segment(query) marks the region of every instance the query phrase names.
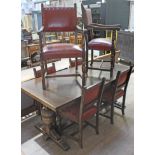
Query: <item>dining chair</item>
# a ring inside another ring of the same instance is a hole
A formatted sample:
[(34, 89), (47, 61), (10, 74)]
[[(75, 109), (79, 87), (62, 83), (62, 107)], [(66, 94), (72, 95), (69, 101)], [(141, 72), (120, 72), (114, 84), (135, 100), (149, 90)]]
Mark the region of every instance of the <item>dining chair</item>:
[[(47, 74), (51, 74), (56, 72), (55, 65), (55, 63), (52, 63), (52, 66), (50, 66), (46, 68)], [(36, 106), (37, 112), (40, 116), (41, 113), (41, 110), (43, 106), (37, 101), (35, 100), (33, 100), (34, 105)], [(33, 68), (34, 76), (36, 78), (40, 78), (42, 75), (41, 69), (37, 70), (36, 68)]]
[[(101, 81), (96, 84), (86, 87), (86, 86), (82, 88), (82, 97), (75, 101), (71, 104), (67, 106), (63, 107), (58, 110), (58, 114), (60, 121), (60, 126), (61, 131), (63, 131), (61, 122), (62, 118), (65, 118), (65, 120), (68, 120), (77, 124), (78, 126), (78, 131), (69, 135), (68, 136), (79, 142), (80, 147), (83, 148), (83, 134), (84, 122), (92, 127), (96, 130), (96, 134), (100, 133), (99, 132), (98, 128), (99, 124), (99, 107), (101, 100), (101, 96), (103, 88), (105, 82), (105, 78), (103, 78), (102, 81)], [(93, 117), (94, 116), (96, 117), (96, 121), (95, 125), (90, 122), (89, 119)], [(72, 136), (76, 134), (74, 133), (79, 133), (79, 137), (77, 138), (76, 138)]]
[[(45, 78), (56, 77), (81, 76), (83, 82), (84, 80), (84, 74), (81, 75), (77, 70), (78, 70), (77, 66), (76, 64), (75, 70), (75, 74), (55, 75), (54, 76), (46, 75), (46, 71), (47, 61), (48, 59), (75, 58), (81, 58), (83, 62), (85, 61), (85, 57), (84, 50), (77, 45), (72, 43), (60, 43), (46, 44), (45, 40), (45, 36), (46, 32), (74, 32), (75, 37), (76, 39), (75, 43), (77, 43), (77, 34), (79, 33), (83, 34), (83, 31), (78, 28), (77, 23), (77, 11), (76, 4), (74, 4), (74, 7), (60, 7), (44, 6), (42, 3), (41, 5), (42, 23), (42, 27), (38, 33), (40, 42), (40, 55), (41, 61), (42, 81), (42, 86), (44, 90), (46, 89)], [(85, 70), (83, 65), (82, 74)]]
[[(113, 75), (113, 71), (115, 63), (115, 54), (116, 48), (115, 50), (116, 38), (116, 32), (120, 30), (120, 26), (119, 24), (113, 25), (106, 25), (94, 23), (92, 21), (92, 16), (91, 9), (89, 8), (85, 8), (82, 3), (81, 5), (82, 13), (82, 18), (83, 26), (86, 30), (87, 28), (87, 33), (85, 33), (86, 47), (86, 70), (91, 69), (105, 71), (110, 71), (110, 77), (114, 76)], [(110, 59), (105, 61), (110, 62), (110, 68), (104, 68), (100, 66), (98, 67), (93, 67), (93, 62), (96, 60), (93, 60), (94, 54), (94, 50), (103, 51), (109, 51), (111, 52)], [(112, 36), (109, 38), (99, 37), (95, 38), (94, 34), (94, 30), (101, 31), (111, 31)], [(88, 56), (89, 58), (88, 51), (91, 50), (91, 61), (90, 66), (88, 65), (89, 61)]]
[[(130, 77), (131, 74), (133, 69), (133, 66), (129, 66), (131, 67), (127, 70), (123, 72), (118, 71), (117, 75), (115, 80), (114, 80), (104, 87), (103, 93), (102, 96), (102, 101), (100, 107), (100, 111), (99, 115), (109, 118), (111, 120), (111, 124), (113, 124), (114, 108), (115, 107), (121, 109), (122, 113), (122, 115), (124, 115), (125, 107), (125, 103), (126, 95), (128, 84)], [(106, 108), (110, 106), (110, 117), (108, 114), (109, 110), (107, 110), (103, 113), (102, 114), (103, 109), (108, 109)], [(122, 98), (122, 102), (120, 103), (118, 103), (118, 99), (119, 99)]]

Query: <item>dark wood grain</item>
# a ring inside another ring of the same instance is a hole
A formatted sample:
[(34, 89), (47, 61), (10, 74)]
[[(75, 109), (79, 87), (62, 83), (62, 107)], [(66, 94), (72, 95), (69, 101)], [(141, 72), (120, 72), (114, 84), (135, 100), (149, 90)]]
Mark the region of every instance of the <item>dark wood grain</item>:
[[(81, 88), (79, 84), (77, 83), (81, 83), (81, 78), (79, 77), (58, 77), (54, 78), (48, 78), (46, 79), (47, 85), (48, 85), (47, 90), (43, 90), (42, 87), (42, 82), (41, 78), (36, 79), (32, 79), (28, 81), (22, 82), (21, 87), (21, 91), (25, 93), (29, 96), (38, 101), (45, 106), (54, 111), (57, 111), (57, 109), (67, 104), (72, 102), (73, 100), (78, 99), (81, 95)], [(114, 70), (114, 75), (112, 79), (109, 79), (109, 76), (110, 78), (109, 72), (100, 71), (96, 70), (89, 70), (88, 73), (88, 77), (86, 83), (87, 86), (94, 84), (99, 81), (100, 81), (102, 77), (105, 77), (107, 80), (106, 84), (108, 81), (109, 80), (115, 79), (117, 71), (124, 71), (128, 69), (128, 67), (124, 65), (118, 64), (116, 64)], [(75, 73), (75, 68), (71, 68), (52, 74), (53, 75), (58, 75), (63, 73), (64, 74), (71, 73)], [(81, 66), (79, 66), (79, 73), (81, 70)], [(94, 65), (101, 65), (97, 63), (95, 64), (94, 62)], [(105, 66), (109, 65), (105, 63)]]

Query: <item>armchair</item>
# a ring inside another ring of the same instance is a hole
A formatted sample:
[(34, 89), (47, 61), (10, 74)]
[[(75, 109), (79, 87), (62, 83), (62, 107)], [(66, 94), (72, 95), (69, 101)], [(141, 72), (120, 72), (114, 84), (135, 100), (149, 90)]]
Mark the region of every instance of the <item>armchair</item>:
[[(46, 89), (45, 78), (53, 77), (54, 76), (46, 75), (47, 61), (48, 59), (67, 58), (76, 58), (76, 61), (78, 57), (82, 58), (83, 63), (85, 60), (85, 55), (83, 49), (79, 47), (79, 46), (72, 43), (62, 43), (46, 44), (44, 34), (47, 32), (74, 32), (75, 36), (76, 39), (77, 37), (77, 32), (81, 33), (83, 31), (78, 31), (77, 24), (77, 19), (76, 4), (72, 7), (60, 7), (44, 6), (42, 3), (41, 7), (42, 17), (42, 26), (39, 32), (38, 32), (40, 43), (40, 55), (41, 61), (42, 81), (42, 85), (43, 89)], [(82, 69), (82, 75), (79, 74), (77, 65), (76, 64), (75, 70), (75, 74), (60, 75), (62, 76), (60, 77), (75, 76), (79, 76), (83, 79), (82, 80), (84, 84), (84, 73), (85, 69)]]
[[(92, 22), (92, 18), (91, 9), (87, 8), (87, 10), (81, 3), (82, 13), (82, 19), (84, 27), (84, 28), (88, 30), (85, 36), (86, 42), (86, 70), (91, 69), (99, 70), (104, 71), (110, 71), (110, 77), (114, 76), (113, 75), (113, 70), (115, 63), (115, 49), (116, 35), (116, 31), (120, 30), (120, 25), (106, 25), (94, 23)], [(106, 69), (99, 67), (98, 68), (92, 67), (93, 63), (93, 52), (94, 50), (105, 51), (111, 51), (110, 60), (110, 69)], [(93, 34), (93, 30), (106, 31), (108, 31), (107, 30), (112, 32), (112, 37), (110, 38), (94, 38)], [(91, 50), (91, 59), (90, 68), (88, 65), (88, 50)]]

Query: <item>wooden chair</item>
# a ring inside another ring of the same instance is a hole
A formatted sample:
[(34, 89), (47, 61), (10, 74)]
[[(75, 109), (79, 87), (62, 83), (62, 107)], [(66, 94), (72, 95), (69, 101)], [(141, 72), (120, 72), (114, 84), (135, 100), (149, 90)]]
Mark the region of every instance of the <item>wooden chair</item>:
[[(116, 35), (116, 31), (120, 30), (120, 25), (106, 25), (94, 23), (92, 21), (92, 16), (91, 9), (87, 8), (87, 10), (81, 3), (82, 15), (82, 19), (84, 27), (84, 28), (88, 30), (86, 34), (85, 32), (86, 48), (86, 69), (92, 69), (104, 71), (110, 71), (110, 77), (114, 76), (113, 75), (113, 70), (115, 63), (115, 47)], [(111, 51), (110, 63), (110, 69), (108, 69), (100, 67), (92, 67), (93, 63), (93, 52), (94, 50), (105, 51)], [(93, 32), (94, 30), (103, 31), (107, 31), (107, 30), (112, 32), (112, 37), (110, 38), (94, 38)], [(88, 52), (89, 48), (91, 51), (91, 59), (90, 68), (88, 65)]]
[[(121, 109), (122, 113), (122, 115), (124, 115), (125, 105), (126, 93), (128, 84), (133, 67), (134, 66), (129, 66), (131, 67), (127, 70), (123, 72), (118, 71), (116, 79), (109, 84), (110, 85), (105, 86), (103, 92), (102, 97), (102, 101), (100, 107), (100, 115), (109, 118), (111, 120), (111, 124), (113, 124), (114, 107)], [(107, 115), (108, 111), (107, 111), (104, 113), (102, 113), (103, 108), (108, 108), (106, 107), (110, 106), (110, 116)], [(117, 100), (122, 97), (122, 102), (120, 105), (120, 103), (118, 104)]]
[[(45, 80), (45, 78), (53, 77), (54, 76), (47, 76), (46, 73), (47, 60), (50, 59), (72, 58), (81, 58), (83, 62), (85, 61), (84, 57), (85, 55), (83, 50), (77, 45), (70, 43), (61, 43), (47, 44), (44, 40), (44, 34), (47, 32), (74, 32), (75, 36), (76, 39), (77, 37), (77, 33), (81, 33), (82, 35), (83, 31), (77, 28), (77, 13), (76, 4), (72, 7), (59, 7), (45, 6), (41, 5), (42, 19), (42, 27), (38, 33), (40, 42), (40, 48), (41, 54), (40, 52), (41, 61), (42, 81), (43, 90), (44, 89), (46, 89)], [(77, 72), (77, 67), (76, 65), (75, 74), (59, 75), (60, 76), (55, 75), (54, 77), (61, 77), (74, 76), (81, 76), (84, 82), (84, 78), (83, 73), (82, 76)], [(84, 72), (84, 69), (82, 69), (82, 73)]]
[[(79, 100), (78, 100), (71, 104), (71, 105), (63, 107), (58, 111), (58, 114), (61, 120), (61, 118), (64, 118), (78, 124), (78, 132), (75, 132), (80, 134), (78, 139), (72, 136), (70, 137), (77, 141), (78, 141), (81, 148), (83, 148), (83, 134), (82, 134), (84, 126), (83, 124), (84, 122), (89, 125), (96, 129), (96, 134), (98, 134), (99, 133), (98, 128), (99, 119), (98, 121), (99, 113), (99, 107), (101, 100), (101, 96), (105, 79), (102, 79), (102, 81), (88, 87), (83, 87), (82, 90), (82, 96), (79, 102)], [(88, 122), (89, 119), (94, 116), (96, 117), (96, 122), (95, 127), (92, 123)], [(74, 135), (75, 133), (73, 133), (69, 135)], [(61, 121), (60, 122), (60, 127), (61, 125)], [(93, 104), (97, 103), (96, 104), (96, 105)]]

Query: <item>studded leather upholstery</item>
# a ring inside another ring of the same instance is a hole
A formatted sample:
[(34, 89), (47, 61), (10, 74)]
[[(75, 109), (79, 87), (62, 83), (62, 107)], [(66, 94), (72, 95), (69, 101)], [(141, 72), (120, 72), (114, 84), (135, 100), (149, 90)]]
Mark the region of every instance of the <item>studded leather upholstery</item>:
[(42, 22), (44, 27), (44, 31), (48, 31), (61, 32), (59, 31), (64, 32), (75, 31), (77, 22), (76, 10), (75, 8), (63, 7), (42, 7)]

